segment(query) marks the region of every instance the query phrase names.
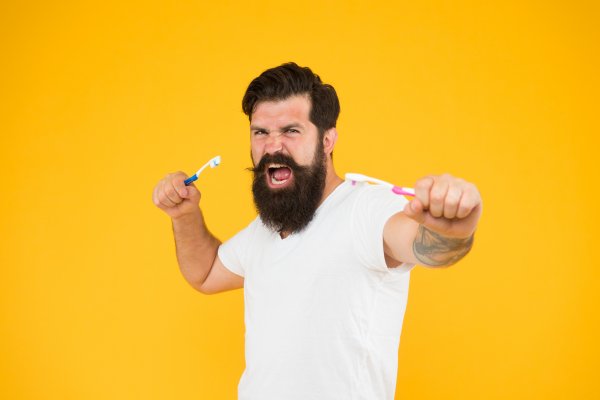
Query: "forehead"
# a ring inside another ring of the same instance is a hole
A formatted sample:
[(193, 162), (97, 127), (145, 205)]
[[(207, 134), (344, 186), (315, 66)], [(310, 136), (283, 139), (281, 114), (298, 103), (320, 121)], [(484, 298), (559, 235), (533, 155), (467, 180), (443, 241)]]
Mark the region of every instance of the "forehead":
[(258, 103), (252, 115), (252, 124), (262, 126), (273, 124), (276, 125), (289, 123), (290, 121), (305, 122), (309, 122), (310, 102), (307, 96), (293, 96), (283, 100), (271, 101), (265, 101)]

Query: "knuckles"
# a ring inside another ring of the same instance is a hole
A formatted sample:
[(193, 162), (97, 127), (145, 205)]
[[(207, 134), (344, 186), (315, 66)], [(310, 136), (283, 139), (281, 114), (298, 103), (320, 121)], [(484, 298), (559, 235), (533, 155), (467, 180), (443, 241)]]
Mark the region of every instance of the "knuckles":
[(414, 187), (417, 198), (422, 199), (425, 209), (429, 212), (431, 216), (438, 218), (442, 216), (447, 219), (461, 219), (468, 218), (476, 209), (482, 205), (481, 197), (478, 189), (475, 184), (447, 173), (437, 175), (432, 175), (426, 176), (416, 181)]
[(165, 189), (165, 191), (166, 195), (171, 198), (173, 198), (177, 197), (177, 194), (173, 186), (170, 186)]
[(459, 202), (459, 199), (454, 197), (447, 197), (445, 200), (445, 206), (448, 206), (453, 208), (457, 206)]
[(430, 201), (433, 203), (440, 203), (444, 201), (444, 194), (439, 192), (433, 192), (432, 194), (431, 192)]
[(427, 190), (431, 186), (432, 180), (432, 179), (428, 177), (426, 178), (421, 179), (415, 183), (415, 189), (420, 190)]

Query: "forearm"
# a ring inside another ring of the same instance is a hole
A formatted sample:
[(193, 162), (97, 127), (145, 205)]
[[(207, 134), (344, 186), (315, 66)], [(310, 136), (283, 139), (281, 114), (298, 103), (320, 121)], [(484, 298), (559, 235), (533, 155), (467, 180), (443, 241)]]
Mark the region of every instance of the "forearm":
[(172, 218), (173, 231), (176, 247), (176, 254), (180, 270), (186, 280), (194, 287), (199, 287), (206, 279), (215, 260), (220, 241), (208, 231), (201, 212), (199, 209), (198, 213), (191, 214), (187, 214), (177, 218)]
[(457, 262), (465, 256), (470, 250), (473, 244), (474, 234), (466, 238), (459, 238), (447, 237), (431, 230), (422, 225), (419, 225), (417, 233), (413, 242), (413, 253), (418, 260), (425, 265), (434, 267), (439, 266), (448, 266)]

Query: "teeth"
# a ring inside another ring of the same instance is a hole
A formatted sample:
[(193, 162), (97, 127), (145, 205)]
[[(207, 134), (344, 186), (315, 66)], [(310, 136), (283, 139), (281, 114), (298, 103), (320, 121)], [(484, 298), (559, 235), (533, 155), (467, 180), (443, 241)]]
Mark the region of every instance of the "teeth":
[[(289, 179), (290, 178), (283, 180), (277, 180), (274, 175), (275, 174), (268, 174), (270, 175), (271, 183), (274, 185), (282, 185), (286, 183)], [(272, 163), (267, 165), (267, 169), (287, 167), (287, 165), (283, 164)]]
[(278, 168), (285, 167), (285, 165), (281, 164), (276, 164), (272, 163), (268, 165), (268, 168)]

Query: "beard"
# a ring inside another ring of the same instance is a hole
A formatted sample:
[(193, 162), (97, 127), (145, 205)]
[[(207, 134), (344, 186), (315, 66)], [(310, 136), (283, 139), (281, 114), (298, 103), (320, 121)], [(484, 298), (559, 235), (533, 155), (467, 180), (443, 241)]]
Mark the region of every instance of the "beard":
[[(300, 232), (311, 222), (322, 198), (325, 186), (326, 170), (326, 157), (321, 143), (317, 143), (312, 164), (308, 166), (300, 166), (290, 157), (279, 153), (265, 155), (254, 168), (250, 169), (254, 174), (252, 189), (255, 206), (262, 221), (268, 228), (276, 232), (286, 232), (293, 233)], [(273, 189), (268, 186), (267, 181), (270, 177), (266, 167), (269, 163), (283, 164), (291, 170), (293, 179), (290, 186), (278, 189)]]

